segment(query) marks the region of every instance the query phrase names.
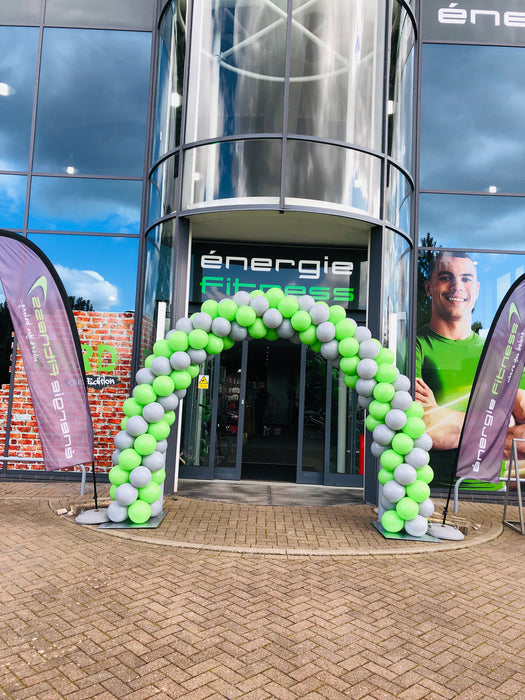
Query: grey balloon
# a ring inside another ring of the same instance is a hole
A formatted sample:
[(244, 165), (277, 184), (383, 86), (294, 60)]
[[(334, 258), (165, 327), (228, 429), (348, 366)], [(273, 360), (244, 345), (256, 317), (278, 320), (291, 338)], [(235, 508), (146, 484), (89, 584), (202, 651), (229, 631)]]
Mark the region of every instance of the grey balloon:
[(283, 321), (283, 317), (281, 313), (278, 309), (270, 308), (263, 313), (262, 319), (267, 328), (271, 328), (274, 329), (279, 327)]
[(385, 499), (384, 496), (381, 496), (380, 503), (383, 510), (391, 510), (395, 509), (395, 504)]
[(357, 366), (357, 373), (361, 378), (366, 379), (370, 379), (374, 377), (377, 372), (378, 366), (374, 359), (366, 358), (360, 361)]
[(237, 342), (245, 340), (248, 334), (248, 329), (240, 325), (236, 322), (231, 323), (231, 331), (229, 337), (233, 340)]
[(417, 469), (422, 467), (429, 463), (429, 456), (428, 452), (418, 447), (414, 447), (408, 454), (404, 456), (405, 462), (411, 465)]
[(394, 408), (387, 413), (385, 417), (385, 424), (393, 430), (397, 431), (401, 430), (406, 425), (407, 419), (405, 412), (399, 409)]
[(216, 317), (212, 322), (211, 329), (214, 334), (219, 337), (225, 337), (229, 335), (231, 331), (231, 324), (229, 320), (225, 318), (221, 317)]
[(276, 329), (279, 337), (287, 339), (291, 339), (295, 335), (295, 331), (293, 328), (289, 319), (283, 319), (283, 320), (279, 327)]
[(204, 349), (197, 349), (189, 348), (187, 351), (191, 361), (191, 364), (195, 364), (199, 365), (206, 361), (207, 354)]
[(373, 397), (368, 397), (360, 395), (358, 397), (358, 405), (364, 409), (368, 409), (369, 406), (373, 399)]
[(331, 342), (335, 337), (335, 326), (332, 322), (328, 321), (324, 321), (317, 326), (316, 333), (317, 339), (323, 343)]
[(309, 295), (303, 295), (298, 298), (299, 309), (302, 310), (309, 311), (314, 305), (316, 303), (313, 297)]
[(200, 329), (209, 332), (211, 329), (212, 322), (212, 318), (209, 313), (202, 312), (198, 312), (193, 314), (191, 320), (195, 329)]
[(363, 397), (371, 397), (373, 393), (373, 390), (377, 383), (376, 379), (367, 379), (361, 378), (357, 380), (355, 388), (358, 394)]
[(176, 322), (175, 329), (186, 333), (190, 333), (194, 328), (192, 320), (186, 317), (182, 317)]
[(405, 487), (398, 483), (394, 480), (392, 480), (383, 485), (383, 496), (385, 500), (391, 503), (396, 503), (407, 494), (406, 493)]
[(309, 309), (309, 313), (313, 324), (318, 325), (326, 321), (328, 321), (330, 312), (329, 307), (322, 303), (317, 302)]
[(125, 431), (120, 431), (115, 435), (114, 440), (115, 447), (121, 450), (127, 449), (133, 447), (134, 442), (134, 438), (130, 434)]
[(155, 376), (168, 375), (171, 373), (172, 369), (170, 362), (168, 358), (163, 356), (155, 357), (152, 361), (150, 367), (151, 370)]
[(148, 424), (146, 420), (140, 416), (136, 415), (128, 418), (126, 422), (125, 430), (130, 436), (136, 437), (147, 432), (148, 428)]
[(152, 472), (145, 466), (142, 465), (137, 467), (130, 472), (129, 479), (131, 484), (137, 488), (141, 488), (149, 484), (151, 480), (151, 476)]
[(375, 359), (378, 355), (381, 349), (379, 343), (371, 339), (367, 340), (363, 340), (360, 344), (358, 352), (358, 356), (363, 359), (369, 358), (370, 359)]
[(192, 362), (191, 358), (189, 353), (184, 351), (177, 351), (171, 354), (169, 359), (170, 365), (173, 369), (178, 370), (185, 370), (189, 367)]
[(269, 308), (269, 303), (268, 299), (264, 296), (255, 296), (250, 300), (250, 305), (255, 311), (258, 317), (262, 317)]
[(164, 411), (169, 411), (176, 410), (179, 404), (179, 400), (178, 396), (174, 393), (164, 397), (157, 397), (157, 402), (166, 410)]
[(155, 378), (155, 376), (149, 368), (143, 367), (136, 373), (135, 378), (137, 384), (152, 384)]
[(180, 389), (182, 390), (177, 390), (174, 392), (175, 394), (179, 399), (179, 400), (184, 398), (186, 396), (187, 392), (187, 390), (185, 389)]
[(405, 521), (404, 526), (405, 531), (410, 535), (416, 537), (420, 537), (426, 534), (428, 530), (428, 524), (425, 518), (421, 515), (417, 515), (413, 519)]
[(417, 477), (417, 473), (414, 467), (406, 463), (402, 463), (395, 468), (394, 473), (394, 477), (396, 481), (404, 486), (410, 485), (416, 481)]
[(429, 498), (419, 504), (419, 513), (422, 517), (427, 518), (431, 516), (434, 512), (434, 502)]
[(168, 445), (168, 443), (167, 439), (165, 439), (158, 442), (157, 441), (156, 451), (160, 452), (161, 453), (165, 453), (167, 449)]
[(166, 456), (165, 453), (161, 453), (156, 450), (152, 454), (142, 457), (142, 465), (145, 466), (152, 471), (157, 471), (165, 467)]
[(163, 496), (161, 496), (161, 497), (151, 504), (150, 505), (151, 513), (151, 517), (155, 517), (161, 513), (163, 506)]
[(157, 401), (151, 403), (144, 406), (142, 413), (142, 417), (149, 423), (156, 422), (160, 420), (164, 417), (165, 411), (164, 407)]
[(322, 343), (320, 351), (321, 355), (326, 359), (332, 361), (336, 360), (339, 356), (339, 344), (337, 340), (330, 340), (332, 341)]
[(412, 405), (413, 401), (412, 397), (410, 393), (406, 391), (396, 391), (390, 403), (393, 408), (405, 411)]
[(386, 446), (390, 445), (395, 433), (394, 431), (393, 431), (384, 424), (380, 424), (374, 428), (373, 433), (373, 437), (374, 441), (381, 445)]
[(364, 326), (357, 326), (353, 337), (360, 343), (370, 339), (372, 334), (368, 328)]
[(375, 457), (380, 457), (381, 454), (388, 449), (388, 447), (380, 444), (374, 441), (373, 441), (370, 446), (371, 452)]
[(409, 391), (411, 384), (409, 379), (407, 376), (400, 374), (393, 383), (394, 389), (397, 391)]
[(128, 511), (127, 506), (120, 505), (118, 502), (114, 501), (107, 507), (107, 515), (110, 521), (115, 523), (124, 522), (128, 517)]
[(235, 303), (239, 306), (246, 306), (250, 305), (251, 298), (249, 293), (241, 290), (235, 293), (232, 298)]
[(427, 432), (422, 435), (414, 440), (414, 446), (423, 450), (427, 452), (431, 450), (433, 444), (431, 436)]
[(124, 506), (128, 506), (135, 502), (138, 496), (138, 489), (129, 483), (125, 483), (117, 487), (115, 491), (115, 500), (119, 505)]
[(118, 464), (119, 458), (120, 453), (121, 455), (121, 450), (119, 449), (114, 449), (112, 453), (112, 465), (114, 466)]

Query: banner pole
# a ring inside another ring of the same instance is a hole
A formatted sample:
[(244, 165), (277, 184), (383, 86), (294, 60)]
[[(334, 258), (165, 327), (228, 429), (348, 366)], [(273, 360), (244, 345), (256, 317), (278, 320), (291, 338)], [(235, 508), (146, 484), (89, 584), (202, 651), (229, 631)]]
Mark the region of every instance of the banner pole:
[(95, 466), (95, 460), (93, 460), (92, 465), (93, 486), (94, 488), (94, 497), (95, 509), (98, 510), (98, 506), (97, 489), (96, 485)]
[(448, 513), (448, 510), (452, 493), (453, 485), (457, 467), (457, 456), (453, 463), (449, 487), (448, 495), (447, 500), (445, 506), (443, 510), (443, 516), (442, 525), (445, 525), (446, 518)]

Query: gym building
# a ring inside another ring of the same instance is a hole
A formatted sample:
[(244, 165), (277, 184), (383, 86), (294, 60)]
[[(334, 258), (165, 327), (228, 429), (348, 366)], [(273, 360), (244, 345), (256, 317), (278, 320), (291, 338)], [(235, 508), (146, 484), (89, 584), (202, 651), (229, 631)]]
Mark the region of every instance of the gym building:
[[(343, 306), (349, 316), (395, 353), (398, 369), (413, 379), (416, 371), (416, 332), (432, 314), (427, 278), (435, 251), (468, 253), (480, 285), (472, 315), (472, 330), (483, 338), (506, 291), (524, 270), (525, 163), (525, 12), (520, 0), (189, 0), (0, 0), (0, 227), (28, 236), (54, 264), (70, 297), (80, 335), (94, 425), (97, 469), (110, 469), (113, 435), (119, 430), (122, 404), (154, 342), (179, 320), (198, 310), (204, 301), (277, 286), (287, 293)], [(177, 478), (284, 481), (322, 485), (363, 487), (366, 501), (375, 501), (377, 465), (364, 427), (365, 411), (329, 361), (302, 343), (264, 339), (246, 339), (205, 362), (185, 397), (169, 442), (166, 489), (176, 490)], [(3, 478), (47, 478), (24, 372), (3, 295), (0, 299), (0, 449)], [(79, 478), (74, 470), (59, 477)]]

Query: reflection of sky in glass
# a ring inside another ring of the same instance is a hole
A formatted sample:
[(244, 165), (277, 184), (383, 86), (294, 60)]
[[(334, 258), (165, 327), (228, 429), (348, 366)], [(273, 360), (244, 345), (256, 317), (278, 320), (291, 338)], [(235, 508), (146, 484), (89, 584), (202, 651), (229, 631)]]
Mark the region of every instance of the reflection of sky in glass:
[(0, 175), (0, 228), (8, 228), (19, 229), (23, 228), (26, 190), (26, 177), (15, 175)]
[(525, 140), (522, 135), (525, 118), (525, 48), (448, 45), (425, 45), (423, 52), (422, 91), (421, 188), (485, 192), (493, 185), (499, 190), (512, 193), (525, 192)]
[(75, 236), (44, 234), (32, 234), (30, 239), (41, 248), (56, 268), (69, 295), (90, 300), (96, 310), (105, 311), (122, 311), (135, 310), (135, 290), (137, 270), (138, 239), (85, 236)]
[(32, 181), (29, 222), (29, 229), (106, 232), (113, 233), (139, 233), (142, 182), (70, 178), (34, 177)]
[(0, 170), (11, 170), (26, 171), (28, 167), (30, 135), (38, 37), (38, 29), (22, 27), (0, 27), (0, 82), (2, 86), (0, 93)]
[(420, 197), (420, 211), (419, 234), (420, 239), (428, 233), (432, 236), (437, 246), (463, 247), (470, 249), (488, 248), (492, 249), (523, 250), (525, 223), (525, 198), (515, 197), (424, 194), (423, 194)]
[(84, 174), (142, 175), (143, 170), (151, 35), (148, 33), (47, 28), (44, 33), (35, 148), (35, 171), (61, 173), (69, 166)]

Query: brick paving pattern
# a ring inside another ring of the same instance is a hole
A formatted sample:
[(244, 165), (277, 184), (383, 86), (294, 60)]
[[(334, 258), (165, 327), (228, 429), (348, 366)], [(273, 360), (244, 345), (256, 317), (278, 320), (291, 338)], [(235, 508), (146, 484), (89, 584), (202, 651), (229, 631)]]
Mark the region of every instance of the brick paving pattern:
[(78, 525), (56, 515), (56, 507), (78, 500), (78, 484), (27, 484), (0, 482), (0, 696), (5, 698), (80, 699), (247, 698), (433, 698), (489, 699), (525, 698), (525, 537), (501, 525), (501, 506), (462, 504), (459, 512), (478, 525), (463, 548), (386, 541), (370, 525), (371, 509), (367, 506), (272, 508), (201, 502), (188, 498), (166, 499), (167, 518), (156, 530), (105, 531)]

